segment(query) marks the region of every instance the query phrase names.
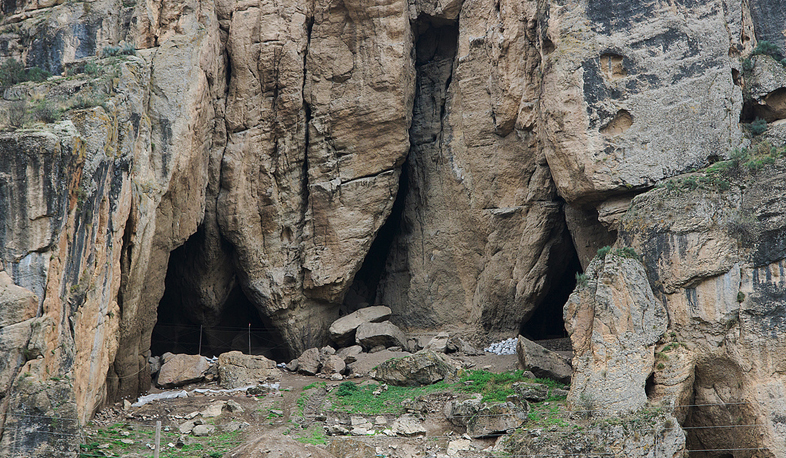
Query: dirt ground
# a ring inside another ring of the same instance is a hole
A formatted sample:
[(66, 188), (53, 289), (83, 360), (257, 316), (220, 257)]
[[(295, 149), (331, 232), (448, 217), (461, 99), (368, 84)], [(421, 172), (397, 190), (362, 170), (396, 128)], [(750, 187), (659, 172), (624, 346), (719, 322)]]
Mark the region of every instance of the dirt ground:
[[(323, 393), (337, 388), (342, 382), (283, 371), (268, 383), (278, 383), (280, 388), (263, 395), (251, 396), (242, 391), (231, 393), (196, 393), (195, 388), (222, 389), (214, 382), (191, 385), (167, 391), (172, 392), (184, 390), (190, 394), (186, 397), (154, 401), (140, 407), (131, 407), (126, 401), (99, 411), (84, 432), (85, 438), (81, 458), (108, 456), (131, 458), (152, 456), (156, 421), (162, 421), (160, 457), (208, 457), (233, 456), (300, 457), (339, 456), (325, 453), (326, 448), (342, 453), (338, 445), (329, 446), (335, 440), (347, 442), (340, 446), (357, 450), (367, 446), (372, 456), (409, 458), (445, 455), (449, 442), (462, 439), (463, 431), (446, 420), (442, 410), (445, 401), (457, 397), (448, 393), (429, 395), (427, 401), (434, 404), (422, 409), (420, 416), (427, 433), (416, 437), (389, 436), (380, 432), (389, 425), (397, 418), (390, 415), (359, 415), (332, 412), (325, 414), (320, 410), (325, 398), (318, 390), (309, 390), (309, 396), (304, 396), (304, 388), (324, 382)], [(483, 356), (464, 356), (456, 358), (466, 367), (498, 373), (516, 370), (517, 355), (487, 355)], [(330, 436), (325, 434), (325, 425), (342, 422), (349, 429), (353, 422), (362, 420), (376, 426), (376, 434), (359, 437)], [(198, 437), (193, 434), (182, 434), (178, 427), (192, 419), (214, 428), (207, 436)], [(223, 405), (233, 400), (243, 409), (230, 411), (226, 405), (217, 417), (204, 416), (211, 405)], [(471, 440), (474, 450), (490, 450), (495, 440)], [(375, 383), (366, 377), (351, 380), (359, 385)], [(247, 444), (244, 449), (229, 453), (243, 443)], [(164, 390), (152, 389), (150, 393), (160, 393)]]

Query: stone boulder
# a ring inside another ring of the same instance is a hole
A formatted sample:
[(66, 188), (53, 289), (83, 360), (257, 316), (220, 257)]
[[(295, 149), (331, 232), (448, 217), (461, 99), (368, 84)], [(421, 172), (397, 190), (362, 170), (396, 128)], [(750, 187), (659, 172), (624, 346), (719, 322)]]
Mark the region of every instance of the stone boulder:
[(360, 354), (363, 352), (363, 348), (357, 344), (352, 346), (343, 348), (337, 351), (336, 355), (340, 357), (344, 360), (345, 364), (350, 364), (355, 362)]
[(448, 342), (451, 336), (446, 332), (440, 332), (434, 337), (425, 345), (424, 349), (436, 352), (446, 353)]
[(339, 356), (335, 355), (329, 355), (323, 359), (322, 366), (320, 372), (324, 374), (330, 375), (337, 374), (341, 374), (346, 370), (346, 365), (343, 358)]
[(176, 354), (162, 358), (164, 361), (159, 372), (157, 383), (160, 387), (168, 388), (185, 385), (189, 383), (201, 381), (204, 377), (205, 373), (210, 369), (210, 364), (206, 357), (198, 355)]
[(477, 349), (462, 339), (456, 336), (449, 338), (446, 344), (446, 353), (461, 353), (468, 356), (477, 356), (485, 354), (483, 351)]
[(376, 451), (376, 448), (359, 440), (350, 438), (333, 439), (327, 447), (327, 451), (336, 457), (347, 458), (374, 458), (379, 456)]
[(329, 334), (331, 339), (340, 346), (344, 346), (350, 343), (354, 340), (355, 332), (361, 324), (375, 322), (381, 322), (387, 320), (391, 314), (391, 308), (384, 306), (373, 306), (360, 309), (341, 318), (333, 322), (329, 328)]
[(25, 288), (15, 285), (11, 277), (4, 271), (0, 271), (0, 328), (27, 320), (35, 317), (38, 309), (38, 299), (33, 292)]
[(394, 433), (401, 436), (411, 437), (414, 436), (426, 435), (427, 431), (423, 424), (415, 415), (409, 414), (405, 414), (395, 420), (391, 428)]
[(322, 364), (322, 360), (320, 350), (316, 348), (310, 348), (302, 353), (297, 359), (297, 372), (307, 375), (314, 375), (318, 373)]
[(512, 385), (513, 392), (522, 399), (531, 402), (540, 402), (545, 401), (548, 397), (548, 387), (541, 384), (533, 384), (518, 382)]
[(247, 355), (237, 351), (230, 352), (221, 354), (218, 359), (218, 369), (221, 386), (228, 389), (237, 388), (256, 384), (278, 373), (275, 361), (269, 359), (261, 355)]
[(386, 361), (396, 358), (402, 358), (410, 355), (409, 353), (400, 351), (392, 351), (387, 349), (382, 351), (374, 353), (361, 353), (356, 356), (356, 361), (348, 364), (348, 374), (353, 375), (366, 376), (378, 366)]
[(418, 353), (401, 358), (388, 360), (379, 365), (375, 370), (373, 377), (377, 380), (393, 385), (402, 386), (419, 386), (432, 384), (456, 374), (456, 368), (443, 356), (431, 351), (425, 350)]
[(547, 349), (521, 336), (518, 337), (517, 351), (519, 362), (524, 369), (531, 371), (536, 377), (551, 378), (564, 383), (569, 383), (573, 372), (571, 367), (567, 360), (558, 354)]
[(403, 332), (395, 325), (388, 321), (378, 323), (364, 323), (358, 326), (356, 333), (356, 340), (359, 345), (366, 349), (371, 349), (378, 346), (390, 347), (393, 346), (405, 347), (407, 339)]
[(499, 403), (484, 403), (474, 416), (470, 417), (467, 422), (467, 434), (474, 438), (493, 437), (508, 433), (520, 426), (527, 419), (528, 405), (525, 401), (520, 407), (512, 402), (501, 402)]

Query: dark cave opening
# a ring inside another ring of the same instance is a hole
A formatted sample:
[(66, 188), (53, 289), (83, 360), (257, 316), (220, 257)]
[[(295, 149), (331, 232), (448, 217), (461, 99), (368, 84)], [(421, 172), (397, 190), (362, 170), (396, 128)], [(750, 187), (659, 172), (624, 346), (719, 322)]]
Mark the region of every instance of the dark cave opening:
[(583, 272), (577, 252), (566, 227), (563, 232), (564, 239), (561, 248), (564, 252), (564, 256), (551, 256), (548, 268), (548, 272), (554, 272), (554, 276), (550, 280), (550, 286), (541, 303), (531, 315), (523, 319), (519, 331), (521, 335), (531, 340), (563, 339), (568, 337), (563, 318), (563, 307), (576, 286), (576, 276)]
[[(246, 354), (263, 355), (277, 361), (286, 361), (288, 354), (281, 337), (247, 297), (237, 279), (229, 259), (217, 261), (215, 255), (206, 254), (208, 241), (205, 236), (204, 228), (200, 227), (197, 232), (183, 245), (171, 253), (165, 281), (165, 292), (159, 303), (156, 324), (151, 335), (151, 355), (160, 355), (166, 352), (176, 353), (197, 354), (210, 357), (229, 351), (240, 351)], [(212, 280), (217, 276), (223, 280), (217, 288), (202, 288), (207, 283), (206, 275), (213, 275)]]
[(762, 119), (768, 123), (786, 119), (786, 88), (780, 88), (766, 95), (761, 102), (748, 98), (744, 101), (743, 107), (740, 116), (740, 123), (750, 123), (758, 119)]

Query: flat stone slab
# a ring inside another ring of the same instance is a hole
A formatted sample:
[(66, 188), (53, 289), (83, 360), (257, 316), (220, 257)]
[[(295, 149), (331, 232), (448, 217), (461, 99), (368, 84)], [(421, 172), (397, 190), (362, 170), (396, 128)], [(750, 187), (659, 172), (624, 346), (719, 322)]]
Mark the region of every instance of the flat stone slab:
[(353, 341), (354, 333), (359, 326), (364, 323), (379, 322), (387, 320), (391, 315), (391, 308), (384, 306), (371, 306), (356, 311), (338, 319), (332, 323), (329, 329), (329, 333), (332, 340), (341, 346), (345, 346)]

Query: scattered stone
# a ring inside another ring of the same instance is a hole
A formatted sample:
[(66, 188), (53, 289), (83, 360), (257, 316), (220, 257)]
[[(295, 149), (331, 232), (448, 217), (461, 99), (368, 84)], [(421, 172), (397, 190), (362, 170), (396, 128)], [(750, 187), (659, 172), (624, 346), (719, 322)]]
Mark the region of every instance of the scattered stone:
[(344, 372), (346, 368), (346, 365), (343, 358), (339, 356), (334, 354), (325, 357), (322, 364), (321, 372), (328, 375), (335, 374), (340, 374)]
[(447, 345), (450, 335), (446, 332), (440, 332), (427, 343), (424, 349), (436, 352), (445, 353)]
[(296, 372), (298, 370), (299, 366), (299, 362), (297, 358), (295, 358), (285, 365), (286, 369), (292, 372)]
[(462, 339), (458, 337), (452, 337), (447, 341), (446, 348), (446, 353), (461, 353), (468, 356), (477, 356), (485, 354), (483, 351), (477, 349)]
[(533, 384), (518, 382), (512, 385), (513, 391), (521, 398), (530, 402), (542, 402), (546, 400), (548, 396), (548, 387), (541, 384)]
[(331, 374), (330, 379), (330, 380), (335, 381), (340, 381), (344, 379), (344, 376), (338, 373)]
[(368, 352), (371, 353), (377, 353), (386, 350), (386, 349), (385, 345), (377, 345), (369, 350)]
[(447, 456), (454, 456), (458, 455), (458, 452), (463, 451), (467, 451), (471, 449), (471, 441), (466, 439), (457, 439), (459, 440), (449, 441), (447, 448)]
[(402, 331), (395, 325), (388, 321), (378, 323), (374, 322), (360, 324), (357, 329), (356, 334), (356, 343), (366, 348), (373, 348), (379, 345), (387, 347), (394, 346), (402, 346), (406, 345), (406, 337)]
[(333, 322), (329, 329), (330, 338), (339, 345), (343, 346), (351, 342), (358, 327), (365, 323), (374, 323), (386, 320), (390, 317), (391, 313), (390, 308), (383, 306), (373, 306), (360, 309)]
[(381, 455), (377, 453), (376, 448), (355, 439), (347, 438), (333, 440), (327, 447), (327, 450), (332, 456), (344, 458), (374, 458)]
[(326, 356), (335, 355), (336, 351), (333, 347), (329, 346), (325, 346), (320, 349), (321, 356), (322, 355)]
[(215, 402), (207, 407), (207, 408), (200, 412), (200, 415), (204, 418), (208, 418), (217, 417), (221, 415), (225, 402)]
[(400, 346), (393, 346), (388, 348), (389, 351), (403, 351), (403, 348)]
[(424, 350), (424, 351), (398, 359), (385, 361), (376, 368), (374, 378), (389, 384), (400, 386), (409, 386), (428, 385), (444, 379), (456, 373), (456, 368), (447, 362), (444, 357), (432, 351)]
[(284, 413), (282, 410), (272, 409), (271, 408), (270, 413), (280, 417), (284, 415)]
[(240, 430), (249, 425), (248, 423), (244, 422), (235, 421), (231, 421), (222, 427), (223, 432), (232, 432)]
[(127, 445), (132, 445), (136, 442), (134, 440), (130, 439), (123, 438), (125, 439), (120, 439), (120, 442)]
[(126, 399), (124, 399), (123, 402), (123, 410), (128, 410), (132, 407), (131, 402)]
[(211, 425), (201, 425), (195, 425), (191, 432), (194, 436), (199, 437), (203, 437), (211, 435), (215, 430), (215, 426)]
[(393, 424), (391, 429), (397, 435), (409, 437), (422, 435), (426, 435), (426, 430), (421, 421), (413, 415), (409, 414), (405, 414), (398, 418)]
[(167, 388), (185, 385), (189, 383), (201, 381), (204, 377), (204, 374), (209, 370), (210, 366), (207, 358), (197, 355), (176, 354), (166, 358), (162, 357), (165, 361), (160, 370), (157, 381), (158, 385)]
[(519, 335), (517, 350), (519, 362), (524, 369), (532, 371), (537, 377), (555, 379), (563, 383), (569, 383), (572, 375), (572, 368), (568, 362), (560, 355), (545, 348)]
[(221, 386), (227, 389), (238, 388), (259, 382), (279, 373), (275, 361), (269, 359), (261, 355), (247, 355), (237, 351), (230, 352), (221, 354), (218, 358), (218, 372)]
[(237, 402), (233, 400), (228, 400), (225, 405), (225, 407), (229, 412), (236, 413), (242, 413), (244, 410), (241, 405)]
[(337, 351), (336, 355), (342, 358), (347, 365), (353, 363), (357, 360), (357, 356), (363, 352), (363, 348), (359, 345), (355, 345), (340, 349)]
[(406, 344), (406, 348), (410, 353), (414, 353), (422, 349), (417, 339), (408, 339)]
[(196, 425), (194, 421), (193, 420), (189, 420), (179, 425), (178, 429), (181, 434), (190, 434), (193, 429)]
[(345, 427), (341, 425), (324, 425), (324, 429), (327, 434), (331, 436), (341, 436), (349, 434), (349, 430)]
[(152, 356), (148, 358), (148, 362), (150, 366), (150, 370), (151, 376), (152, 376), (156, 374), (160, 371), (161, 367), (161, 358), (158, 356)]
[(383, 416), (380, 415), (375, 417), (374, 424), (379, 426), (388, 424), (387, 423), (387, 419)]
[(194, 418), (198, 416), (199, 414), (199, 412), (195, 412), (197, 411), (193, 412), (192, 412), (186, 415), (185, 414), (185, 419), (189, 420)]
[(252, 396), (261, 396), (269, 394), (276, 391), (275, 389), (270, 386), (266, 384), (260, 384), (254, 387), (250, 387), (246, 390), (246, 394)]
[(474, 398), (461, 401), (452, 401), (445, 404), (443, 412), (447, 420), (457, 426), (461, 426), (466, 427), (468, 422), (471, 417), (477, 414), (481, 407), (481, 403), (482, 395), (476, 394)]
[(319, 349), (315, 348), (310, 348), (302, 353), (298, 358), (298, 372), (307, 375), (314, 375), (318, 373), (321, 366), (321, 361)]

